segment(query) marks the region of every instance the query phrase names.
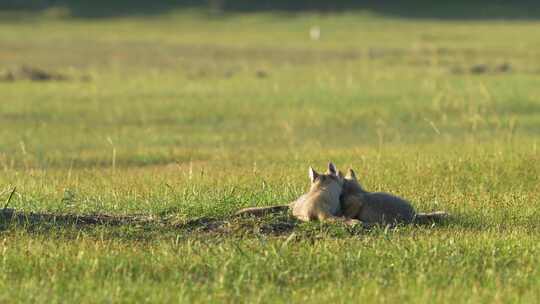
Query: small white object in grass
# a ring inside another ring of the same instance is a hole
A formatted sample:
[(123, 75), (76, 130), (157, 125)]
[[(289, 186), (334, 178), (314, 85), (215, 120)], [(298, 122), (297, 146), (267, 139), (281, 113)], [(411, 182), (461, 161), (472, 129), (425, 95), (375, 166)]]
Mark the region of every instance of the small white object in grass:
[(310, 29), (309, 33), (311, 40), (319, 40), (321, 35), (321, 31), (319, 26), (312, 26)]

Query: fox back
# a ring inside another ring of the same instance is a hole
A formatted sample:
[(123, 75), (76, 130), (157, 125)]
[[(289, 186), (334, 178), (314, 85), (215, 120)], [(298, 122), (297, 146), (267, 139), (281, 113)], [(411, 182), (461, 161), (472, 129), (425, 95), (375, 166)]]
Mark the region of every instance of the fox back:
[(401, 222), (410, 223), (415, 220), (416, 212), (409, 202), (392, 194), (380, 192), (369, 192), (364, 190), (357, 180), (353, 170), (349, 170), (344, 182), (341, 198), (341, 202), (344, 216), (350, 218), (354, 218), (366, 223), (390, 223)]
[(362, 206), (362, 207), (358, 215), (358, 219), (367, 223), (392, 223), (401, 222), (410, 223), (414, 221), (416, 213), (411, 204), (405, 200), (391, 194), (380, 192), (376, 192), (374, 193), (367, 193), (356, 196)]

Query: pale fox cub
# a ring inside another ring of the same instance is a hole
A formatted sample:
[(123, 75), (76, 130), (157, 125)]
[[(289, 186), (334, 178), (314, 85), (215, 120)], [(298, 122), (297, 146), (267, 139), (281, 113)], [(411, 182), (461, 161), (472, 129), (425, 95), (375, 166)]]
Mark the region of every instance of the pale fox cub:
[(348, 224), (355, 224), (359, 223), (357, 220), (338, 217), (341, 213), (341, 207), (340, 198), (344, 181), (343, 174), (337, 170), (334, 164), (330, 162), (328, 165), (328, 171), (324, 174), (320, 174), (310, 167), (309, 170), (309, 175), (311, 182), (311, 186), (309, 191), (288, 205), (284, 205), (267, 207), (260, 207), (246, 208), (238, 211), (235, 215), (261, 215), (281, 210), (291, 209), (294, 216), (300, 220), (305, 221), (317, 220), (324, 221), (342, 221)]
[(407, 223), (421, 223), (438, 222), (448, 217), (448, 213), (440, 211), (431, 213), (417, 213), (409, 202), (401, 198), (388, 193), (378, 192), (369, 192), (363, 189), (357, 179), (354, 171), (349, 169), (345, 179), (341, 196), (341, 204), (343, 215), (347, 218), (360, 220), (363, 224), (384, 224)]

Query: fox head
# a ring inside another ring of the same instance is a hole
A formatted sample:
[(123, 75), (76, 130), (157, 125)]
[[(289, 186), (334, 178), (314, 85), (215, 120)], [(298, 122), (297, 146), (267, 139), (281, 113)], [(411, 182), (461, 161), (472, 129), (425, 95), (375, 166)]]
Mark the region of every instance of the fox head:
[(338, 171), (335, 166), (331, 161), (325, 174), (321, 174), (316, 171), (311, 167), (309, 167), (309, 175), (311, 182), (311, 189), (324, 188), (340, 189), (340, 193), (344, 182), (344, 177), (341, 171)]
[(345, 179), (358, 182), (357, 179), (356, 175), (353, 169), (351, 168), (349, 168), (347, 173), (345, 177)]
[(365, 192), (365, 191), (359, 182), (353, 169), (349, 168), (347, 173), (345, 177), (344, 176), (343, 193), (345, 194), (357, 192)]

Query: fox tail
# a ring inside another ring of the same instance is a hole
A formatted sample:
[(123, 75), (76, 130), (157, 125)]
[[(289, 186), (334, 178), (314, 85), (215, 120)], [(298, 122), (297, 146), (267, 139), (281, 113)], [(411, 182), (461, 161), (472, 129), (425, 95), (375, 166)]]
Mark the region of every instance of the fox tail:
[(252, 216), (263, 216), (271, 213), (275, 213), (285, 211), (289, 209), (289, 205), (275, 205), (277, 206), (261, 207), (255, 207), (245, 208), (240, 210), (235, 213), (235, 216), (243, 216), (247, 215)]
[(439, 223), (449, 218), (449, 213), (442, 211), (435, 211), (437, 212), (423, 213), (417, 213), (414, 220), (414, 223), (420, 224), (424, 224)]

